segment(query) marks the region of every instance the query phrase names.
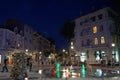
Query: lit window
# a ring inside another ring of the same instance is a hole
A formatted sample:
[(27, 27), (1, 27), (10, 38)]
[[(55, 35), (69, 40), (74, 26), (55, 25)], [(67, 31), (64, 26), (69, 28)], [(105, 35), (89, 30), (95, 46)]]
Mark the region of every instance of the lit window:
[(71, 45), (73, 45), (73, 42), (71, 42)]
[(105, 44), (105, 38), (103, 37), (101, 37), (101, 44)]
[(93, 33), (97, 33), (97, 27), (95, 25), (93, 28)]
[(94, 44), (97, 45), (98, 43), (98, 38), (95, 38), (94, 40)]

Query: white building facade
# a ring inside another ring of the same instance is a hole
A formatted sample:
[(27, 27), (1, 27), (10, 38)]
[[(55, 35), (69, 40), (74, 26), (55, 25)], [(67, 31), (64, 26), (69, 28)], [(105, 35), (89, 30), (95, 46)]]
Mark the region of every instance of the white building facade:
[(28, 56), (29, 56), (34, 60), (37, 62), (39, 61), (39, 57), (40, 55), (44, 55), (45, 52), (50, 52), (51, 50), (51, 45), (49, 40), (38, 33), (31, 27), (30, 26), (26, 24), (22, 24), (22, 23), (18, 21), (13, 19), (14, 20), (10, 19), (12, 20), (9, 20), (5, 26), (6, 27), (0, 28), (0, 65), (2, 65), (5, 57), (6, 55), (8, 58), (8, 65), (12, 65), (12, 54), (14, 54), (16, 52), (20, 52), (28, 54)]
[(10, 66), (11, 64), (12, 53), (13, 53), (19, 50), (19, 51), (23, 51), (24, 49), (24, 40), (23, 42), (24, 38), (17, 34), (12, 31), (8, 30), (9, 29), (0, 28), (0, 64), (2, 64), (5, 56), (9, 57), (8, 60), (9, 58), (8, 63)]
[[(76, 55), (80, 57), (80, 61), (82, 62), (86, 61), (90, 63), (88, 64), (92, 64), (101, 63), (99, 62), (104, 61), (106, 63), (113, 58), (114, 58), (117, 63), (119, 60), (119, 58), (117, 50), (114, 50), (116, 49), (114, 48), (118, 46), (114, 46), (110, 45), (114, 43), (116, 45), (117, 45), (117, 41), (116, 43), (114, 39), (114, 35), (113, 33), (115, 30), (115, 24), (113, 19), (112, 18), (112, 17), (117, 15), (113, 10), (107, 7), (108, 8), (104, 8), (90, 13), (86, 15), (84, 15), (74, 20), (75, 22), (75, 27), (74, 34), (75, 32), (74, 43), (74, 49), (76, 53)], [(111, 54), (113, 53), (116, 53), (116, 55)]]

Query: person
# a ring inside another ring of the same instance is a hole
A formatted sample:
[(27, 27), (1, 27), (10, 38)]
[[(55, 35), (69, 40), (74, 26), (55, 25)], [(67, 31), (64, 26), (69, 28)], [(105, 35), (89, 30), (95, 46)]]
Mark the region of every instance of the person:
[(29, 65), (30, 58), (27, 58), (27, 68)]
[(53, 73), (53, 76), (56, 77), (56, 68), (55, 63), (52, 69)]
[(114, 67), (115, 66), (115, 62), (114, 58), (112, 58), (111, 65), (111, 67)]
[(87, 65), (87, 61), (85, 59), (84, 64), (86, 67)]
[(31, 73), (32, 65), (32, 59), (30, 59), (29, 64), (29, 70)]
[(5, 56), (4, 61), (3, 67), (1, 72), (4, 72), (5, 69), (7, 73), (8, 72), (7, 63), (8, 60)]
[(72, 76), (73, 68), (72, 63), (69, 69), (70, 69), (70, 76)]

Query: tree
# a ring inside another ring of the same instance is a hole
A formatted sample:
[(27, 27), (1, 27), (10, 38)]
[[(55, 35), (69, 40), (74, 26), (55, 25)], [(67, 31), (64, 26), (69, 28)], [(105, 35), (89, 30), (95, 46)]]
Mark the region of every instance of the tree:
[(14, 53), (12, 57), (13, 59), (13, 64), (12, 69), (10, 75), (13, 79), (14, 80), (21, 80), (22, 79), (23, 80), (26, 76), (27, 78), (27, 64), (26, 66), (27, 62), (27, 55), (24, 53)]
[(48, 57), (50, 54), (49, 50), (48, 52), (47, 50), (44, 54), (45, 57)]
[(74, 36), (74, 31), (75, 25), (74, 21), (68, 21), (66, 22), (65, 22), (60, 31), (60, 33), (64, 38), (69, 39), (73, 38)]
[(116, 8), (120, 10), (120, 6), (118, 5), (120, 5), (119, 0), (110, 0), (110, 2), (112, 2), (116, 7)]
[(120, 14), (114, 18), (115, 24), (115, 28), (116, 26), (115, 31), (115, 35), (120, 36)]
[(50, 38), (46, 38), (50, 41), (50, 44), (55, 44), (55, 42), (52, 38), (48, 37)]
[[(114, 18), (115, 24), (115, 29), (116, 27), (114, 37), (115, 38), (115, 42), (117, 42), (117, 49), (119, 54), (120, 52), (120, 14)], [(120, 58), (120, 53), (119, 56)]]

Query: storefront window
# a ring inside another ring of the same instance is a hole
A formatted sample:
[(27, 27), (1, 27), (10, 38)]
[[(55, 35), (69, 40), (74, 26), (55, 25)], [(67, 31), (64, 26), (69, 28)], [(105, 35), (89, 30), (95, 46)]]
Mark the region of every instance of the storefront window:
[(86, 53), (81, 53), (80, 60), (81, 58), (81, 62), (84, 62), (85, 61), (87, 57)]

